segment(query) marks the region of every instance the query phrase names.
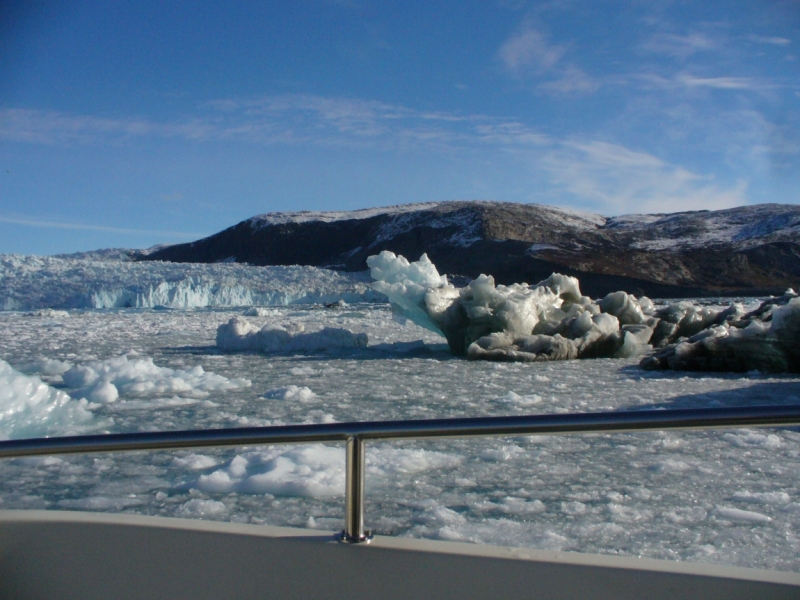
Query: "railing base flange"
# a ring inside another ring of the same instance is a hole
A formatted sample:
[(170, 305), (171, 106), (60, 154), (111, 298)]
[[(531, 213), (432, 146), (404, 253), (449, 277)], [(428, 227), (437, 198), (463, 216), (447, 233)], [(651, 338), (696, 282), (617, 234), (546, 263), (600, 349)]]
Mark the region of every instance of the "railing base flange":
[(354, 544), (361, 543), (369, 543), (373, 539), (373, 535), (371, 531), (366, 531), (364, 535), (360, 537), (348, 535), (343, 529), (336, 537), (337, 540), (342, 543)]

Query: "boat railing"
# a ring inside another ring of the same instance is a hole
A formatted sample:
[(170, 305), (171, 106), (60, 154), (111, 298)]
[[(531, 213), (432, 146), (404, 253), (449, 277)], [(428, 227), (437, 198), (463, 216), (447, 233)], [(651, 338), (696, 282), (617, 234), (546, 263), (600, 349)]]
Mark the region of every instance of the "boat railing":
[(346, 446), (345, 525), (340, 537), (342, 541), (351, 543), (368, 542), (372, 535), (364, 527), (365, 449), (367, 441), (407, 439), (425, 439), (533, 435), (556, 435), (723, 428), (800, 426), (800, 405), (766, 405), (760, 406), (657, 410), (647, 410), (419, 420), (377, 421), (195, 430), (89, 435), (0, 441), (0, 459), (48, 455), (199, 448), (204, 447), (233, 447), (301, 443), (345, 442)]

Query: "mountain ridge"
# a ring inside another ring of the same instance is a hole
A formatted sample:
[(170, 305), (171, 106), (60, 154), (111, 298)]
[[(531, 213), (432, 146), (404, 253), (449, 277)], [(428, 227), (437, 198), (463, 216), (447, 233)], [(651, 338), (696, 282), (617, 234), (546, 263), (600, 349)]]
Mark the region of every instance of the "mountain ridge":
[(441, 272), (471, 278), (483, 273), (494, 275), (498, 283), (537, 282), (555, 271), (579, 277), (585, 293), (596, 296), (620, 289), (658, 297), (774, 295), (800, 283), (800, 206), (773, 204), (754, 205), (722, 210), (610, 217), (541, 205), (483, 201), (454, 201), (404, 205), (355, 211), (276, 213), (257, 215), (206, 238), (159, 249), (137, 259), (204, 263), (232, 261), (261, 265), (301, 264), (345, 271), (365, 270), (367, 256), (389, 249), (414, 261), (425, 251)]

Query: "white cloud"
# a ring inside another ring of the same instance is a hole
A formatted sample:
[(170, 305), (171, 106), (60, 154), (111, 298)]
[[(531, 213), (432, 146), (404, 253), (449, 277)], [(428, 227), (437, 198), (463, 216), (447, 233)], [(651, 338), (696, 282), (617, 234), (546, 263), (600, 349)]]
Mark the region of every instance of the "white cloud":
[(0, 216), (0, 222), (5, 223), (35, 227), (76, 230), (86, 230), (120, 234), (142, 235), (158, 237), (164, 237), (194, 239), (206, 234), (183, 232), (131, 229), (105, 226), (101, 226), (79, 223), (51, 221), (32, 218), (21, 218)]
[(214, 125), (197, 120), (178, 124), (161, 124), (138, 118), (115, 119), (86, 115), (73, 115), (60, 112), (13, 108), (0, 109), (0, 139), (36, 143), (54, 144), (65, 143), (88, 143), (104, 140), (130, 138), (146, 136), (175, 137), (200, 140), (208, 138), (214, 131)]
[(746, 38), (754, 42), (764, 44), (768, 44), (781, 46), (785, 46), (791, 44), (791, 40), (786, 38), (778, 37), (774, 37), (754, 35), (750, 35)]
[(587, 75), (580, 69), (573, 66), (568, 66), (560, 75), (557, 79), (543, 83), (539, 87), (539, 89), (556, 94), (569, 95), (587, 94), (595, 91), (600, 87), (600, 83), (595, 79)]
[(547, 41), (545, 35), (533, 28), (525, 28), (504, 42), (499, 51), (499, 55), (505, 66), (510, 72), (517, 73), (530, 68), (540, 72), (551, 69), (559, 62), (565, 51), (565, 47), (550, 45)]
[(751, 78), (733, 77), (697, 77), (687, 74), (680, 74), (675, 77), (675, 81), (687, 87), (706, 87), (718, 89), (735, 89), (739, 90), (743, 89), (750, 90), (760, 89), (764, 87)]
[(526, 145), (544, 143), (542, 134), (517, 122), (481, 115), (462, 115), (443, 112), (417, 111), (401, 106), (365, 100), (307, 95), (283, 95), (241, 100), (227, 99), (206, 103), (195, 118), (185, 122), (159, 123), (142, 119), (114, 119), (26, 109), (0, 109), (0, 140), (30, 143), (61, 144), (119, 144), (134, 138), (177, 138), (195, 142), (210, 143), (221, 140), (270, 145), (312, 145), (354, 147), (406, 148), (422, 145), (448, 151), (474, 143)]
[(634, 151), (619, 145), (597, 141), (569, 141), (563, 143), (545, 155), (539, 164), (549, 174), (552, 183), (564, 190), (574, 198), (576, 207), (591, 206), (592, 210), (612, 215), (617, 214), (729, 208), (747, 203), (745, 180), (728, 186), (718, 184), (713, 177), (699, 175), (677, 165), (673, 165), (647, 153)]
[(599, 81), (589, 76), (580, 68), (572, 64), (566, 64), (561, 60), (567, 47), (549, 44), (545, 35), (541, 32), (530, 27), (526, 27), (504, 42), (500, 48), (498, 54), (506, 69), (514, 75), (519, 77), (533, 75), (537, 78), (547, 78), (547, 80), (538, 84), (536, 89), (549, 94), (560, 95), (581, 95), (591, 93), (600, 87)]
[(640, 82), (647, 88), (651, 88), (667, 90), (702, 88), (737, 90), (760, 91), (774, 89), (776, 85), (766, 83), (750, 77), (734, 77), (730, 76), (712, 77), (699, 77), (682, 71), (670, 77), (666, 77), (653, 73), (644, 73), (632, 76), (632, 79)]
[[(534, 179), (525, 184), (559, 199), (572, 198), (576, 206), (607, 213), (726, 208), (747, 203), (746, 182), (722, 183), (711, 176), (663, 160), (653, 154), (589, 137), (557, 139), (519, 121), (486, 116), (423, 111), (373, 101), (305, 95), (285, 95), (242, 100), (224, 99), (201, 107), (197, 117), (182, 123), (156, 123), (140, 119), (118, 120), (23, 109), (0, 110), (0, 139), (53, 143), (121, 143), (132, 137), (179, 137), (195, 143), (213, 143), (219, 140), (259, 144), (372, 148), (400, 152), (408, 148), (466, 158), (496, 156), (501, 152), (532, 168)], [(740, 123), (724, 129), (743, 132), (742, 137), (713, 150), (722, 156), (732, 148), (728, 163), (754, 167), (769, 162), (770, 153), (760, 129), (744, 129)], [(659, 81), (660, 85), (738, 89), (753, 82), (731, 78), (701, 78), (685, 74), (672, 79)], [(5, 222), (48, 227), (95, 229), (123, 233), (143, 232), (19, 218), (11, 222), (7, 216)], [(789, 157), (794, 145), (775, 142)], [(173, 232), (157, 232), (164, 235), (187, 235)], [(577, 82), (582, 75), (572, 72)], [(741, 172), (752, 173), (747, 167)]]

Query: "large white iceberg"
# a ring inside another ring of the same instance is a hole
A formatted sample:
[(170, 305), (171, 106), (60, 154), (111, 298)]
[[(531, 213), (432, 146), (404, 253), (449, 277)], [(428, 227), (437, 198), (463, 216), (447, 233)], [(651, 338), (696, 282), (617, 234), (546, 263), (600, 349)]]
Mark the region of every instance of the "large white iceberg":
[(608, 357), (627, 358), (657, 352), (641, 361), (642, 367), (698, 370), (800, 372), (800, 299), (791, 289), (782, 297), (768, 300), (757, 310), (747, 313), (737, 303), (722, 309), (697, 306), (689, 302), (679, 302), (658, 308), (647, 297), (639, 298), (621, 291), (612, 293), (597, 302), (581, 294), (578, 279), (556, 273), (538, 284), (496, 285), (492, 276), (481, 275), (462, 289), (454, 288), (424, 254), (416, 263), (385, 250), (367, 261), (374, 279), (373, 288), (387, 296), (396, 312), (445, 337), (453, 354), (473, 359), (504, 361), (534, 361)]

